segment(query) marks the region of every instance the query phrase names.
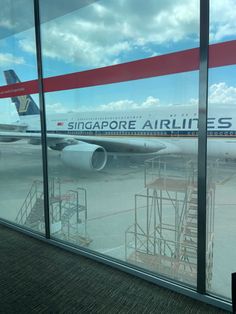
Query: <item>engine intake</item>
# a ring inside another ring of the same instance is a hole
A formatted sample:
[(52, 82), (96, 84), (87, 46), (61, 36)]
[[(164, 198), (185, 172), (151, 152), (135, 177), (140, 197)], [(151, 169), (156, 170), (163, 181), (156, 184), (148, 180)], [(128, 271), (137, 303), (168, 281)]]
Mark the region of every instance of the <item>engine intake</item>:
[(85, 143), (83, 142), (79, 142), (78, 144), (74, 145), (69, 145), (65, 147), (62, 151), (61, 156), (62, 161), (66, 164), (72, 167), (83, 170), (90, 171), (94, 170), (98, 171), (102, 170), (105, 166), (107, 161), (107, 154), (106, 150), (102, 147), (97, 145)]

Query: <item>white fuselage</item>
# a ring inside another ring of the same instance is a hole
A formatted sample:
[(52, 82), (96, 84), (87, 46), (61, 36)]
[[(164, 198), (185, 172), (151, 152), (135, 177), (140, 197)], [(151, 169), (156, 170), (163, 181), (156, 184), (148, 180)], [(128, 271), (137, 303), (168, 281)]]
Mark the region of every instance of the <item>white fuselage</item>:
[[(180, 153), (187, 154), (197, 153), (198, 117), (198, 111), (197, 106), (172, 105), (174, 106), (162, 106), (158, 107), (154, 110), (104, 111), (83, 112), (49, 115), (47, 117), (47, 129), (48, 133), (67, 134), (78, 136), (120, 137), (124, 137), (128, 140), (130, 138), (143, 138), (147, 142), (156, 140), (165, 142), (178, 147)], [(236, 158), (236, 117), (228, 107), (215, 107), (211, 106), (212, 110), (209, 110), (208, 117), (208, 151), (209, 155), (232, 158)], [(32, 132), (40, 131), (39, 115), (34, 116), (27, 116), (23, 117), (22, 122), (27, 123), (28, 127), (27, 131)], [(163, 153), (168, 153), (168, 149)]]

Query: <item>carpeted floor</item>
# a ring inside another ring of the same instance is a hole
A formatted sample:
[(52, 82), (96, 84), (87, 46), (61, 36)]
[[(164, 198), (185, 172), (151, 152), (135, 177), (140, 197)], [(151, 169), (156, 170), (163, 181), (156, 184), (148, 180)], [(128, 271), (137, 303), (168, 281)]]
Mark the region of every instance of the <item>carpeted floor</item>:
[(0, 226), (0, 313), (22, 313), (26, 314), (31, 313), (112, 313), (182, 313), (228, 313), (226, 312), (167, 290), (145, 281), (107, 266), (77, 255), (49, 245), (2, 226)]

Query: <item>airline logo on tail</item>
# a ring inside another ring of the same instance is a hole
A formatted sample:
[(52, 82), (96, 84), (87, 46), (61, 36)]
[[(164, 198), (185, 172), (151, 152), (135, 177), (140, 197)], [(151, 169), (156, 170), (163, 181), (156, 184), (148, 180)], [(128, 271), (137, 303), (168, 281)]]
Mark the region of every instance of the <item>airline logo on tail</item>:
[(26, 113), (30, 104), (30, 100), (27, 96), (23, 95), (25, 96), (18, 96), (20, 105), (18, 109), (19, 113)]
[[(29, 95), (24, 95), (22, 96), (18, 96), (10, 98), (15, 105), (15, 106), (19, 115), (19, 116), (32, 115), (39, 115), (40, 112), (38, 107), (36, 103), (34, 102), (33, 98)], [(7, 85), (19, 83), (20, 81), (15, 72), (13, 71), (15, 70), (7, 70), (3, 72), (5, 77)]]

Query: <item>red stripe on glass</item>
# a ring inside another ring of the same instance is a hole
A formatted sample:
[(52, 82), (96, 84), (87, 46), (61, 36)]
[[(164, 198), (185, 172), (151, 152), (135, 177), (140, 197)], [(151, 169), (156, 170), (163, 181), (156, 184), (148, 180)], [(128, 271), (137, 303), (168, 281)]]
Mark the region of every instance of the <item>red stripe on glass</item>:
[(38, 93), (38, 80), (34, 80), (30, 81), (19, 83), (9, 85), (1, 86), (0, 89), (0, 98), (4, 98), (11, 97), (19, 96), (29, 94), (33, 94)]
[(232, 41), (222, 42), (222, 43), (210, 45), (209, 48), (209, 68), (219, 67), (224, 66), (232, 65), (236, 64), (236, 52), (235, 54), (236, 48), (236, 39)]
[[(63, 75), (46, 78), (44, 80), (44, 91), (49, 92), (73, 89), (128, 81), (166, 75), (198, 70), (199, 68), (199, 47), (191, 49), (163, 55), (134, 61), (116, 65)], [(209, 48), (209, 68), (236, 64), (236, 41), (230, 41), (212, 45)], [(36, 79), (32, 81), (29, 81), (0, 87), (0, 98), (4, 98), (38, 93), (38, 84)]]
[(54, 77), (48, 78), (44, 80), (44, 88), (45, 92), (55, 91), (68, 89), (81, 88), (92, 86), (109, 84), (127, 81), (147, 78), (190, 71), (197, 70), (199, 66), (198, 62), (199, 58), (198, 54), (200, 50), (196, 49), (189, 50), (163, 55), (154, 57), (121, 64), (80, 72)]

